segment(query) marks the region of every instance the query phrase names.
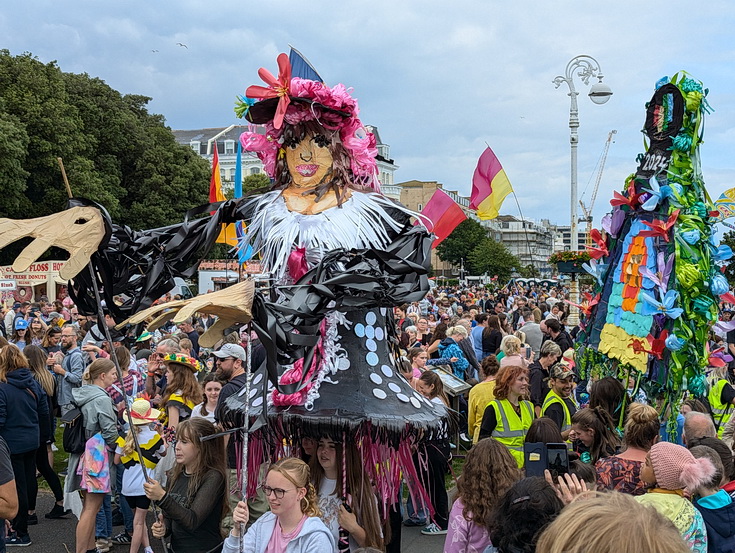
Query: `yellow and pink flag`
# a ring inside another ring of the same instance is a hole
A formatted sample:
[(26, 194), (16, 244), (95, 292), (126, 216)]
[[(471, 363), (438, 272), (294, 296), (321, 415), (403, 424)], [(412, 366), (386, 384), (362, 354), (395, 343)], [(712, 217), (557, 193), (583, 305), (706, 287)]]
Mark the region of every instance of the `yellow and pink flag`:
[(491, 148), (487, 147), (480, 157), (473, 178), (473, 183), (470, 201), (470, 208), (476, 210), (478, 217), (482, 220), (492, 219), (497, 217), (503, 202), (507, 195), (513, 191), (511, 184), (502, 166)]
[[(210, 203), (222, 202), (226, 200), (222, 188), (218, 151), (216, 141), (214, 143), (214, 151), (212, 163), (212, 174), (210, 182), (209, 199)], [(234, 224), (222, 225), (221, 230), (216, 242), (227, 244), (231, 246), (237, 246), (237, 232)]]

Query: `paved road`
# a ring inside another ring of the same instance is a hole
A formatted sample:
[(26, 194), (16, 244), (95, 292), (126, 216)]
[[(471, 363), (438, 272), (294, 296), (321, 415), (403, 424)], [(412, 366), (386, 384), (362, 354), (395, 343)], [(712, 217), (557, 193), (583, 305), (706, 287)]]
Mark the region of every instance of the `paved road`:
[[(17, 552), (36, 553), (74, 553), (75, 538), (74, 534), (76, 519), (73, 515), (69, 515), (67, 519), (47, 520), (42, 516), (51, 509), (53, 502), (53, 496), (48, 492), (40, 490), (36, 509), (39, 516), (39, 525), (30, 527), (29, 531), (33, 542), (31, 546), (23, 548), (8, 548), (9, 553)], [(443, 552), (444, 536), (421, 536), (419, 528), (408, 528), (404, 527), (402, 533), (402, 553), (439, 553)], [(125, 553), (129, 552), (129, 546), (117, 545), (112, 548), (112, 553)], [(153, 540), (153, 547), (156, 553), (163, 553), (163, 549), (159, 540)], [(121, 531), (122, 527), (114, 527), (115, 533)], [(152, 523), (152, 515), (149, 522)]]

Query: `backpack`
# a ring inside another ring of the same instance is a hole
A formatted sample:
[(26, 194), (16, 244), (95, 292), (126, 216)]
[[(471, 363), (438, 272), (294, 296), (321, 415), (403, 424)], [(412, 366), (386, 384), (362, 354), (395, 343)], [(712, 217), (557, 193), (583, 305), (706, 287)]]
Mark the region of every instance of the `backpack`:
[(63, 438), (62, 443), (64, 451), (70, 454), (80, 454), (85, 451), (86, 439), (84, 423), (84, 418), (80, 408), (72, 401), (73, 408), (60, 418), (64, 424)]

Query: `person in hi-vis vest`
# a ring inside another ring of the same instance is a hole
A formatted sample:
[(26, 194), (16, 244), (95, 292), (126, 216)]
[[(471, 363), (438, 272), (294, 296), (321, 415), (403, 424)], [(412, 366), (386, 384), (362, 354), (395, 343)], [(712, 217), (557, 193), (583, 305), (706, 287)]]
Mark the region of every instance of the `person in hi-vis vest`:
[(574, 388), (574, 371), (569, 365), (563, 362), (560, 362), (551, 367), (549, 383), (550, 389), (545, 398), (542, 407), (542, 416), (549, 417), (556, 423), (560, 430), (563, 438), (567, 441), (571, 428), (571, 424), (572, 417), (576, 411), (576, 406), (571, 396)]
[(534, 419), (534, 411), (532, 403), (524, 398), (528, 396), (529, 388), (528, 369), (517, 366), (507, 366), (501, 368), (496, 378), (496, 385), (494, 393), (496, 399), (489, 403), (483, 415), (480, 431), (480, 439), (487, 437), (492, 437), (507, 447), (521, 469), (524, 464), (524, 457), (523, 446), (526, 434)]
[(730, 381), (727, 366), (713, 369), (710, 391), (707, 396), (716, 430), (718, 438), (722, 438), (723, 432), (727, 423), (730, 419), (735, 408), (735, 389)]

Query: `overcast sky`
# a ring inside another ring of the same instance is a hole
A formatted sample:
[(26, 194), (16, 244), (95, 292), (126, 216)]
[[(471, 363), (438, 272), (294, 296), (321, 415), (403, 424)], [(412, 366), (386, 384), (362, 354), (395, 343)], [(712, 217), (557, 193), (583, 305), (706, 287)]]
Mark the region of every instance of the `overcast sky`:
[[(596, 57), (614, 94), (608, 103), (599, 107), (586, 99), (587, 87), (575, 79), (580, 94), (579, 195), (594, 182), (594, 170), (609, 131), (616, 128), (595, 209), (596, 226), (609, 207), (609, 198), (636, 166), (635, 157), (643, 148), (644, 105), (650, 98), (656, 81), (683, 68), (710, 88), (709, 102), (716, 112), (708, 117), (702, 151), (704, 177), (713, 198), (735, 184), (735, 38), (735, 5), (729, 0), (648, 2), (624, 0), (609, 2), (503, 0), (438, 2), (434, 0), (313, 1), (247, 1), (81, 0), (59, 1), (35, 0), (28, 2), (5, 2), (0, 17), (0, 46), (16, 54), (30, 52), (45, 62), (56, 60), (64, 72), (84, 72), (100, 78), (119, 91), (151, 96), (150, 111), (162, 114), (173, 129), (227, 126), (238, 121), (232, 112), (235, 96), (251, 84), (262, 84), (256, 73), (262, 65), (276, 73), (276, 56), (291, 44), (308, 57), (328, 84), (342, 83), (354, 88), (364, 123), (377, 126), (398, 166), (396, 182), (414, 179), (440, 181), (445, 187), (469, 195), (473, 170), (486, 142), (495, 150), (516, 191), (525, 216), (569, 224), (569, 101), (566, 85), (556, 91), (552, 82), (572, 58), (583, 53)], [(509, 196), (502, 213), (519, 214)], [(589, 203), (592, 184), (583, 197)]]

